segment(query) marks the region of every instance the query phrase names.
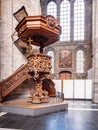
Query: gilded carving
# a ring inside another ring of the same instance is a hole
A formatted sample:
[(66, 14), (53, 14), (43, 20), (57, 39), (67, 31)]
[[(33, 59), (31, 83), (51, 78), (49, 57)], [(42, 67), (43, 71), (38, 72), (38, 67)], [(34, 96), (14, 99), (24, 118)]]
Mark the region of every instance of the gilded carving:
[(3, 84), (2, 87), (3, 85), (2, 90), (3, 93), (8, 89), (14, 85), (17, 83), (15, 82), (21, 82), (21, 79), (26, 77), (28, 70), (27, 66), (23, 69), (22, 67), (21, 71), (18, 71), (18, 72), (14, 74), (6, 80), (5, 80), (1, 83)]
[(46, 18), (46, 22), (48, 27), (53, 29), (58, 28), (60, 29), (60, 27), (57, 21), (53, 16), (49, 15), (47, 15)]
[(30, 72), (34, 71), (35, 72), (50, 72), (52, 66), (51, 61), (51, 57), (49, 56), (48, 55), (35, 53), (36, 54), (31, 54), (33, 55), (29, 57), (28, 60), (28, 67)]

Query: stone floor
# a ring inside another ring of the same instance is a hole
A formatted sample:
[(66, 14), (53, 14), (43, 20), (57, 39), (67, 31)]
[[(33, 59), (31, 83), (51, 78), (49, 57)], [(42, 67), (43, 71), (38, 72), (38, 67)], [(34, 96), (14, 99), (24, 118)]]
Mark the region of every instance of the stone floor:
[(96, 104), (92, 104), (92, 102), (88, 101), (72, 101), (68, 100), (68, 110), (66, 111), (58, 111), (58, 112), (45, 115), (36, 117), (20, 115), (16, 114), (7, 113), (1, 112), (0, 115), (0, 130), (11, 130), (15, 129), (25, 130), (98, 130), (98, 105)]

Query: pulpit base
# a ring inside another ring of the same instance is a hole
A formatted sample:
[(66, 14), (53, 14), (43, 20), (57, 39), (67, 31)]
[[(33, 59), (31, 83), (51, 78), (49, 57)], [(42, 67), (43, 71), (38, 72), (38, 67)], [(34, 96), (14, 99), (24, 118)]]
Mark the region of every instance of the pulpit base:
[[(51, 101), (49, 100), (50, 102), (48, 103), (37, 104), (33, 104), (29, 102), (27, 101), (29, 100), (23, 99), (25, 100), (21, 99), (16, 99), (18, 100), (12, 100), (4, 102), (0, 104), (0, 111), (5, 112), (24, 115), (29, 115), (34, 117), (50, 113), (57, 112), (64, 110), (67, 110), (68, 108), (68, 103), (65, 102), (67, 101), (61, 101), (57, 103), (55, 102), (51, 103)], [(54, 101), (54, 99), (55, 98), (51, 98), (52, 101)], [(55, 99), (55, 100), (59, 100), (60, 99)]]

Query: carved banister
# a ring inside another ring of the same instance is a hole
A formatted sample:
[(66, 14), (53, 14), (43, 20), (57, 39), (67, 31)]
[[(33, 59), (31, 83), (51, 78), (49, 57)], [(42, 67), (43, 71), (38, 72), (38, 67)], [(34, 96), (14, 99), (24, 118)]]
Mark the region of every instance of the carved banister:
[(0, 99), (2, 102), (2, 98), (6, 96), (7, 95), (17, 87), (28, 78), (29, 74), (28, 73), (28, 68), (27, 64), (25, 65), (23, 65), (19, 68), (10, 76), (6, 79), (1, 82), (0, 83)]
[(22, 70), (27, 67), (27, 64), (24, 65), (24, 64), (21, 66), (11, 75), (5, 79), (2, 80), (1, 83), (4, 82), (10, 81), (9, 80), (12, 76), (13, 75), (15, 75), (21, 71), (19, 70)]

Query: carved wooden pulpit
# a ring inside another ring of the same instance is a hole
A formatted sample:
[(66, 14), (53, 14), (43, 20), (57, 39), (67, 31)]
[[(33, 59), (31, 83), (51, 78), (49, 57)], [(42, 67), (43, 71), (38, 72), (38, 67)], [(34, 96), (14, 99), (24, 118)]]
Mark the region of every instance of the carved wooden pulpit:
[[(48, 78), (46, 83), (46, 80), (42, 80), (44, 79), (46, 74), (50, 74), (50, 71), (52, 67), (51, 64), (51, 57), (45, 54), (43, 54), (43, 48), (59, 40), (59, 36), (61, 29), (60, 31), (60, 27), (56, 19), (52, 16), (45, 16), (47, 17), (41, 16), (28, 16), (24, 18), (23, 19), (17, 26), (16, 29), (17, 33), (18, 31), (18, 36), (22, 41), (27, 43), (29, 48), (31, 44), (34, 45), (38, 46), (40, 47), (39, 52), (41, 53), (35, 53), (29, 54), (28, 58), (27, 56), (28, 62), (28, 66), (29, 72), (37, 82), (37, 84), (43, 85), (44, 83), (44, 91), (45, 89), (45, 83), (46, 85), (46, 90), (48, 90), (49, 95), (54, 96), (55, 94), (54, 84), (51, 88), (51, 83), (50, 85), (50, 89), (47, 89), (48, 80)], [(39, 100), (41, 98), (36, 98), (35, 96), (32, 101), (36, 99), (38, 99)], [(50, 78), (49, 80), (51, 80)], [(37, 102), (39, 102), (38, 100)], [(49, 85), (48, 86), (49, 88)], [(32, 95), (31, 96), (32, 98)]]
[[(0, 82), (0, 101), (2, 101), (5, 96), (6, 96), (15, 89), (23, 82), (27, 79), (31, 77), (33, 77), (36, 82), (41, 85), (43, 84), (44, 90), (44, 92), (47, 85), (49, 86), (48, 81), (46, 84), (46, 80), (42, 80), (45, 79), (47, 74), (50, 74), (51, 66), (52, 68), (51, 61), (51, 57), (45, 54), (43, 54), (43, 48), (59, 40), (60, 28), (60, 27), (56, 19), (52, 16), (45, 16), (47, 17), (41, 16), (26, 16), (28, 17), (24, 17), (19, 23), (16, 28), (16, 30), (18, 34), (19, 40), (21, 41), (19, 44), (20, 47), (23, 47), (27, 49), (28, 55), (27, 57), (28, 63), (20, 68), (13, 74), (8, 78)], [(32, 45), (40, 46), (39, 47), (39, 53), (31, 53)], [(55, 89), (51, 87), (47, 93), (54, 96), (55, 94)], [(46, 98), (42, 100), (46, 102)], [(43, 81), (44, 83), (41, 82)]]
[(24, 18), (23, 19), (17, 26), (16, 29), (17, 33), (18, 31), (18, 36), (21, 40), (25, 42), (30, 41), (28, 42), (34, 45), (39, 46), (40, 46), (40, 51), (42, 54), (43, 50), (44, 47), (54, 43), (55, 42), (59, 40), (60, 28), (60, 27), (56, 19), (52, 16), (45, 16), (47, 17), (41, 16), (28, 16)]

